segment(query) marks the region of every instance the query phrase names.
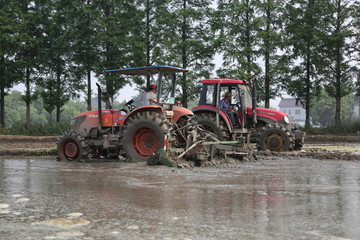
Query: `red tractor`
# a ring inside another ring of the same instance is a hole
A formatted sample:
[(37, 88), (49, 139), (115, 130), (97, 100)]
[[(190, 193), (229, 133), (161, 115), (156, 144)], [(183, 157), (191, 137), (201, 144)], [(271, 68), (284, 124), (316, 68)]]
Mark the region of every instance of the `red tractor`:
[[(192, 120), (193, 112), (175, 104), (176, 73), (188, 71), (187, 70), (175, 67), (165, 66), (145, 67), (110, 70), (104, 72), (107, 74), (150, 75), (154, 81), (154, 75), (157, 74), (156, 86), (158, 91), (156, 97), (157, 105), (151, 104), (137, 108), (131, 105), (131, 101), (125, 104), (123, 109), (101, 109), (101, 89), (98, 84), (98, 110), (81, 113), (75, 116), (70, 123), (70, 129), (59, 137), (58, 146), (58, 160), (84, 160), (88, 158), (116, 158), (124, 157), (129, 161), (147, 161), (149, 165), (159, 164), (160, 163), (175, 167), (191, 165), (213, 164), (216, 159), (223, 157), (228, 153), (235, 154), (241, 158), (250, 156), (252, 152), (243, 136), (236, 141), (221, 142), (210, 132), (205, 130)], [(171, 79), (167, 82), (170, 88), (163, 88), (169, 91), (168, 96), (162, 93), (163, 82), (169, 75)]]
[[(302, 148), (305, 133), (295, 128), (292, 124), (290, 119), (285, 113), (270, 109), (256, 107), (256, 83), (254, 79), (252, 90), (250, 90), (250, 82), (241, 80), (223, 79), (208, 79), (202, 81), (203, 86), (200, 97), (199, 105), (192, 110), (196, 116), (198, 123), (208, 130), (215, 133), (220, 140), (235, 140), (239, 134), (252, 128), (255, 130), (251, 134), (251, 141), (257, 143), (258, 149), (263, 150), (279, 151), (298, 150)], [(234, 126), (227, 113), (220, 109), (219, 105), (220, 99), (224, 96), (227, 91), (233, 95), (231, 101), (234, 111), (237, 111), (239, 118), (240, 126)]]
[(182, 107), (175, 106), (174, 102), (167, 104), (167, 108), (164, 107), (166, 103), (160, 103), (161, 88), (164, 75), (170, 75), (172, 78), (172, 87), (170, 95), (170, 100), (174, 99), (175, 89), (175, 74), (179, 72), (184, 72), (188, 70), (175, 67), (165, 66), (159, 66), (155, 67), (143, 67), (111, 70), (103, 71), (107, 74), (146, 75), (158, 75), (156, 83), (158, 88), (157, 99), (158, 105), (151, 104), (136, 108), (129, 102), (125, 105), (123, 109), (101, 109), (101, 90), (98, 85), (98, 110), (80, 113), (73, 118), (70, 125), (70, 130), (64, 133), (60, 138), (58, 142), (58, 160), (78, 160), (85, 159), (90, 156), (97, 158), (115, 158), (119, 156), (125, 156), (128, 160), (145, 161), (149, 158), (164, 145), (164, 139), (166, 135), (172, 128), (172, 123), (184, 123), (188, 117), (194, 115), (191, 111)]

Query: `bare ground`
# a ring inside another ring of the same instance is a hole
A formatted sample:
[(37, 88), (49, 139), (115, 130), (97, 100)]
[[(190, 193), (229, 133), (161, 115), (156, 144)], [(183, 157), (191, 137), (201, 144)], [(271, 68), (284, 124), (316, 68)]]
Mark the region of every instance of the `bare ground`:
[[(274, 157), (274, 158), (286, 156), (288, 158), (308, 158), (323, 159), (352, 160), (360, 160), (360, 135), (352, 135), (348, 136), (340, 135), (307, 135), (305, 141), (304, 148), (300, 151), (282, 152), (280, 153), (267, 151), (261, 152), (256, 152), (256, 155)], [(11, 155), (22, 156), (41, 156), (45, 155), (54, 156), (56, 153), (56, 142), (58, 138), (57, 136), (28, 136), (6, 135), (0, 135), (0, 156), (7, 156)]]

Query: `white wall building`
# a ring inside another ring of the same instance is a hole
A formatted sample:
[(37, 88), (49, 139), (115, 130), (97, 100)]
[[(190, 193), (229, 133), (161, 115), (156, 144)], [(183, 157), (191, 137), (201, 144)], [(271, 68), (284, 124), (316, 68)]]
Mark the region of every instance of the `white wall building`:
[(296, 105), (296, 99), (294, 98), (282, 98), (278, 106), (280, 111), (281, 111), (285, 113), (290, 117), (294, 124), (296, 124), (300, 126), (305, 126), (306, 112), (304, 108), (299, 104), (300, 105)]

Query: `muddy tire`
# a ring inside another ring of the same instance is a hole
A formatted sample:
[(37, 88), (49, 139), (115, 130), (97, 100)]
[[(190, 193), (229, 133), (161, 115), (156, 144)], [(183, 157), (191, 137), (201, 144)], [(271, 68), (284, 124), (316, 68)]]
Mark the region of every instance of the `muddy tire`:
[(89, 152), (89, 148), (85, 139), (78, 133), (74, 131), (67, 131), (60, 136), (57, 143), (57, 160), (60, 161), (80, 161), (85, 160), (88, 156)]
[(207, 130), (216, 134), (217, 138), (221, 141), (225, 141), (230, 140), (230, 134), (228, 129), (224, 121), (220, 118), (220, 122), (218, 127), (216, 124), (216, 118), (215, 114), (207, 113), (202, 113), (197, 115), (196, 115), (195, 119), (198, 123), (198, 124), (203, 126), (205, 130)]
[(258, 137), (257, 146), (259, 150), (281, 151), (287, 151), (291, 150), (291, 149), (294, 144), (294, 139), (292, 135), (289, 130), (282, 126), (277, 124), (269, 124), (260, 129)]
[(127, 123), (124, 127), (122, 136), (121, 141), (126, 158), (130, 161), (147, 161), (151, 158), (152, 160), (155, 153), (164, 146), (165, 135), (168, 134), (171, 127), (168, 122), (163, 115), (155, 112), (146, 111), (140, 112), (130, 118)]

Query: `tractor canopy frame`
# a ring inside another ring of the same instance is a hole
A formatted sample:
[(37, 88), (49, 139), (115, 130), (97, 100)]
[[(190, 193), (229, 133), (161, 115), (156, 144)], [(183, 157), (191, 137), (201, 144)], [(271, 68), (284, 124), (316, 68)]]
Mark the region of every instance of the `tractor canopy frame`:
[(182, 68), (170, 66), (146, 66), (148, 67), (143, 67), (127, 68), (121, 69), (105, 70), (104, 73), (113, 74), (134, 75), (138, 75), (136, 76), (143, 75), (148, 76), (149, 74), (152, 78), (154, 74), (158, 74), (158, 77), (156, 82), (157, 90), (157, 91), (156, 99), (158, 103), (160, 101), (161, 93), (162, 80), (165, 73), (169, 73), (172, 74), (171, 92), (170, 97), (174, 99), (176, 87), (176, 73), (183, 72), (187, 72), (188, 70)]

